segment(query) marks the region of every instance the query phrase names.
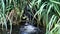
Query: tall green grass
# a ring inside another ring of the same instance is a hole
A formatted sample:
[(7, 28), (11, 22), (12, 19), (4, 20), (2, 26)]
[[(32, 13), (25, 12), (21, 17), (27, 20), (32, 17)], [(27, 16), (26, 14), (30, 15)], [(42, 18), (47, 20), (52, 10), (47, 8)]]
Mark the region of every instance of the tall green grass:
[[(37, 10), (34, 16), (34, 19), (36, 15), (38, 16), (38, 20), (37, 21), (40, 21), (43, 18), (43, 21), (45, 20), (45, 22), (42, 22), (44, 26), (46, 26), (46, 33), (45, 34), (60, 34), (59, 32), (60, 31), (60, 29), (59, 29), (60, 27), (58, 28), (58, 24), (57, 24), (58, 22), (57, 21), (59, 21), (59, 16), (60, 16), (60, 8), (59, 7), (60, 7), (60, 1), (59, 0), (45, 0), (44, 2), (43, 0), (32, 1), (35, 2), (34, 4), (33, 3), (30, 3), (33, 4), (32, 6), (36, 4), (37, 8), (40, 8), (38, 10), (36, 9)], [(38, 5), (38, 3), (41, 5)], [(39, 1), (39, 2), (37, 2), (37, 1)], [(38, 24), (40, 23), (38, 22)], [(36, 3), (37, 2), (37, 4)], [(44, 24), (44, 23), (46, 23)], [(38, 5), (38, 6), (37, 5)], [(41, 23), (41, 22), (40, 22)], [(57, 24), (57, 25), (56, 25)], [(60, 25), (59, 26), (60, 26)]]
[[(46, 31), (45, 34), (60, 34), (60, 0), (6, 0), (6, 4), (4, 3), (5, 1), (4, 0), (0, 0), (0, 24), (2, 24), (2, 30), (4, 27), (5, 26), (6, 30), (7, 30), (7, 21), (6, 21), (6, 17), (8, 15), (8, 13), (10, 13), (11, 12), (11, 10), (14, 10), (15, 9), (16, 10), (17, 16), (19, 16), (20, 20), (19, 21), (21, 21), (21, 17), (22, 17), (24, 11), (25, 6), (28, 4), (30, 6), (31, 9), (35, 9), (36, 13), (34, 14), (34, 18), (36, 18), (37, 19), (37, 25), (39, 27), (39, 25), (41, 25), (41, 23), (43, 23), (43, 25), (42, 26), (44, 26), (44, 28), (46, 28)], [(10, 34), (11, 34), (12, 31), (12, 23), (13, 21), (12, 21), (11, 17), (8, 16), (8, 19), (10, 21), (10, 25), (11, 27), (10, 27)], [(43, 22), (41, 22), (41, 18)], [(36, 18), (37, 15), (37, 18)], [(18, 17), (15, 17), (18, 18)], [(3, 25), (5, 25), (3, 26)]]

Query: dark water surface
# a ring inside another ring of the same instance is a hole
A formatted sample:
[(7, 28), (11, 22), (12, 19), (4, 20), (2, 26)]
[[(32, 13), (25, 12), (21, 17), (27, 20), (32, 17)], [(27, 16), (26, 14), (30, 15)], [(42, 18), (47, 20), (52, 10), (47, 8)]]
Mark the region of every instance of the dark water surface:
[[(26, 25), (21, 25), (20, 27), (16, 26), (12, 26), (14, 27), (12, 31), (12, 34), (44, 34), (42, 30), (40, 29), (39, 28), (27, 23), (24, 24)], [(0, 34), (6, 34), (4, 29), (3, 32), (1, 28), (0, 30)], [(8, 29), (8, 34), (9, 34), (9, 30)]]

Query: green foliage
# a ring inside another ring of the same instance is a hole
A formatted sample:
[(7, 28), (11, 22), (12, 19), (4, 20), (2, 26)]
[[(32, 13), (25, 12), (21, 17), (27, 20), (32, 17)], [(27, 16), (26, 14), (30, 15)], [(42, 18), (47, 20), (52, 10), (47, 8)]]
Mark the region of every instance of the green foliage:
[[(60, 34), (60, 0), (7, 0), (3, 1), (5, 0), (0, 0), (0, 24), (2, 24), (2, 30), (3, 28), (3, 24), (6, 28), (7, 31), (7, 25), (6, 16), (9, 15), (7, 14), (11, 12), (11, 10), (16, 10), (17, 16), (19, 16), (20, 20), (18, 21), (21, 21), (21, 18), (23, 14), (25, 6), (28, 4), (29, 5), (31, 9), (35, 9), (36, 13), (34, 14), (34, 18), (38, 19), (37, 20), (37, 26), (41, 25), (41, 23), (43, 23), (42, 27), (43, 25), (46, 29), (46, 33), (44, 34)], [(12, 21), (11, 17), (8, 17), (8, 18), (10, 22), (10, 27), (11, 25), (10, 30), (10, 34), (11, 34), (12, 30)], [(42, 20), (44, 22), (41, 22), (41, 18)], [(6, 2), (5, 3), (5, 1), (6, 1)], [(36, 16), (37, 16), (37, 17), (36, 18)]]

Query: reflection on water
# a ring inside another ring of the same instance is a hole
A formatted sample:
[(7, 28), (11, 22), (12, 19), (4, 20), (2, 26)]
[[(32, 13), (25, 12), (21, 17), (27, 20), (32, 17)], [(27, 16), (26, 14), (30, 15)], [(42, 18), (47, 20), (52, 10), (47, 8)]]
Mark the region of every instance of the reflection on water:
[[(12, 34), (43, 34), (42, 30), (41, 30), (37, 27), (34, 26), (27, 23), (24, 25), (23, 25), (19, 28), (16, 27), (16, 28), (12, 30)], [(0, 30), (0, 34), (4, 34), (6, 34), (2, 32), (4, 31)], [(15, 27), (15, 26), (14, 25), (14, 27)], [(8, 32), (8, 34), (9, 34), (9, 33)]]
[(34, 25), (27, 24), (23, 26), (21, 26), (19, 33), (20, 34), (41, 34), (43, 32), (37, 27), (32, 26)]

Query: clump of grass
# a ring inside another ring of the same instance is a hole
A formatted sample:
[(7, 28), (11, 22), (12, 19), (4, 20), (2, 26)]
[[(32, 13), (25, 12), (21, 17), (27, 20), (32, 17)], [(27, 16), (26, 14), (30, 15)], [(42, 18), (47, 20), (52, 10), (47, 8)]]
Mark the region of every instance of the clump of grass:
[[(56, 33), (56, 34), (59, 34), (59, 31), (55, 30), (55, 32), (52, 32), (53, 29), (55, 29), (55, 24), (57, 26), (56, 24), (57, 24), (57, 22), (59, 18), (59, 14), (60, 14), (60, 8), (59, 8), (60, 7), (59, 5), (60, 5), (59, 2), (60, 2), (59, 0), (56, 1), (56, 0), (45, 0), (44, 2), (43, 0), (37, 0), (40, 1), (40, 3), (38, 2), (37, 5), (35, 5), (37, 1), (34, 1), (34, 4), (33, 3), (31, 3), (33, 7), (33, 5), (37, 6), (37, 9), (38, 7), (40, 8), (38, 10), (36, 9), (37, 10), (34, 16), (34, 19), (36, 15), (38, 16), (38, 20), (37, 21), (39, 21), (39, 22), (37, 22), (37, 24), (41, 24), (41, 19), (42, 19), (42, 21), (44, 21), (44, 22), (42, 22), (44, 26), (46, 26), (46, 34), (49, 34), (50, 33), (50, 34), (55, 34)], [(38, 3), (40, 4), (39, 6)], [(37, 5), (38, 5), (38, 6)], [(35, 7), (34, 7), (35, 8)], [(59, 29), (58, 30), (59, 30)]]
[[(59, 17), (60, 17), (60, 8), (59, 7), (60, 7), (60, 0), (45, 0), (45, 1), (44, 0), (6, 0), (4, 1), (4, 0), (0, 0), (0, 24), (2, 24), (2, 30), (4, 27), (5, 26), (6, 30), (7, 31), (7, 21), (6, 20), (9, 20), (10, 21), (10, 25), (11, 27), (10, 27), (10, 34), (11, 34), (12, 31), (12, 24), (13, 24), (12, 22), (13, 22), (12, 17), (9, 17), (10, 13), (12, 12), (12, 10), (15, 10), (15, 12), (14, 12), (16, 15), (15, 15), (16, 17), (15, 18), (18, 18), (17, 16), (19, 16), (20, 19), (19, 19), (19, 21), (17, 21), (18, 19), (15, 21), (20, 22), (21, 21), (21, 18), (24, 12), (24, 9), (26, 5), (28, 4), (31, 9), (34, 9), (36, 13), (34, 14), (34, 18), (36, 18), (37, 22), (36, 22), (38, 27), (40, 27), (39, 25), (41, 25), (44, 26), (45, 29), (45, 34), (60, 34), (59, 30), (60, 31), (60, 25), (59, 25), (60, 23), (59, 22), (60, 22), (60, 18)], [(14, 15), (13, 16), (14, 17)], [(36, 17), (36, 16), (38, 16)], [(3, 25), (5, 25), (3, 26)], [(16, 13), (15, 12), (16, 12)], [(8, 17), (7, 16), (8, 16)], [(7, 19), (8, 18), (8, 19)]]

